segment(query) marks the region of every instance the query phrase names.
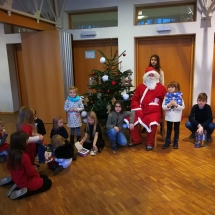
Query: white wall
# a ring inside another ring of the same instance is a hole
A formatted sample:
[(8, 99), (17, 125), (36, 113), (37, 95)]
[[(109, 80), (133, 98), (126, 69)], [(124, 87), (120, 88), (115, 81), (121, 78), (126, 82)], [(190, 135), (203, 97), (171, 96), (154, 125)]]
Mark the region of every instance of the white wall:
[[(10, 44), (21, 43), (20, 35), (18, 34), (5, 34), (4, 31), (4, 25), (0, 23), (0, 75), (0, 112), (14, 112), (19, 110), (19, 106), (16, 93), (17, 89), (15, 91), (14, 78), (15, 80), (14, 74), (15, 76), (14, 69), (13, 70), (14, 66), (12, 63), (14, 61), (13, 56), (11, 53), (11, 48), (9, 48), (10, 51), (8, 55), (7, 50), (7, 44)], [(9, 65), (9, 61), (11, 61), (11, 72), (10, 74)]]
[[(160, 36), (156, 30), (157, 24), (137, 26), (134, 26), (135, 6), (140, 6), (145, 4), (162, 3), (168, 3), (168, 0), (107, 0), (93, 0), (89, 1), (81, 0), (74, 0), (72, 1), (67, 1), (65, 8), (66, 8), (66, 12), (69, 12), (98, 9), (108, 7), (118, 7), (118, 27), (102, 28), (96, 28), (97, 36), (93, 39), (118, 38), (118, 47), (120, 53), (126, 50), (126, 59), (122, 61), (123, 70), (130, 69), (133, 71), (135, 77), (135, 38), (138, 37)], [(196, 103), (196, 99), (199, 93), (203, 91), (208, 94), (208, 103), (210, 103), (210, 98), (212, 79), (213, 50), (214, 44), (215, 22), (215, 11), (212, 18), (208, 22), (201, 19), (201, 8), (198, 2), (197, 5), (197, 22), (177, 23), (166, 24), (173, 30), (167, 35), (181, 35), (191, 34), (196, 35), (195, 45), (194, 62), (193, 98), (193, 103)], [(73, 40), (82, 40), (81, 36), (80, 36), (83, 31), (88, 31), (88, 29), (75, 29), (77, 30), (65, 30), (73, 35)], [(64, 15), (64, 23), (65, 29), (68, 29), (68, 19), (66, 15)], [(170, 2), (189, 2), (185, 1), (174, 0)]]

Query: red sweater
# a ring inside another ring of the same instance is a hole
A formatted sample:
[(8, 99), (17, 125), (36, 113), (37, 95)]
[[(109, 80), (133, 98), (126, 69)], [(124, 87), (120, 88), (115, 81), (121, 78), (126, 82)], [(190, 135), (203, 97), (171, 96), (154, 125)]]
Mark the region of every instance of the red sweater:
[[(36, 144), (34, 143), (28, 143), (27, 146), (25, 153), (29, 155), (31, 162), (32, 166), (33, 165), (35, 161), (36, 151)], [(20, 128), (19, 130), (27, 133), (29, 136), (30, 138), (32, 135), (32, 127), (28, 124), (23, 124)]]
[(31, 162), (28, 155), (25, 153), (23, 153), (22, 159), (21, 168), (17, 168), (16, 170), (10, 169), (10, 167), (7, 168), (9, 169), (13, 181), (16, 183), (17, 187), (21, 189), (21, 188), (25, 187), (30, 190), (35, 190), (43, 186), (43, 180), (40, 176), (36, 171), (34, 167), (31, 164)]

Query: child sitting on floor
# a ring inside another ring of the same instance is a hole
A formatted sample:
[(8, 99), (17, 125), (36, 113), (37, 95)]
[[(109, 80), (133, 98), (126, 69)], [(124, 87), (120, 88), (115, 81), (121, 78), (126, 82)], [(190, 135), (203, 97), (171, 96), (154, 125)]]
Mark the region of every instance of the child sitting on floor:
[(51, 139), (51, 145), (53, 152), (54, 150), (55, 157), (54, 159), (50, 152), (46, 153), (48, 167), (53, 170), (55, 175), (59, 173), (65, 168), (66, 168), (71, 164), (73, 159), (76, 160), (77, 156), (77, 154), (74, 154), (74, 147), (69, 141), (64, 139), (62, 136), (58, 135), (54, 135)]
[(7, 163), (13, 182), (17, 185), (13, 188), (18, 188), (21, 190), (16, 190), (12, 192), (11, 191), (10, 198), (13, 199), (34, 195), (45, 191), (51, 188), (52, 182), (47, 176), (38, 174), (36, 169), (35, 168), (32, 164), (30, 159), (26, 151), (27, 144), (29, 137), (27, 133), (22, 131), (19, 131), (12, 134), (11, 133), (10, 142), (10, 146), (8, 156), (8, 163)]

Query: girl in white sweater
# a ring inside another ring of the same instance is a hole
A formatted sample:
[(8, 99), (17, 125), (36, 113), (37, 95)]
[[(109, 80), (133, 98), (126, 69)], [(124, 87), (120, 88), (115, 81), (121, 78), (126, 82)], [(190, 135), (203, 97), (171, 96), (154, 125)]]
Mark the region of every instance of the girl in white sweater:
[(173, 81), (169, 83), (167, 87), (168, 91), (168, 94), (167, 92), (163, 101), (162, 107), (166, 112), (165, 119), (167, 122), (167, 131), (165, 141), (165, 143), (162, 148), (164, 149), (168, 148), (171, 142), (171, 139), (172, 127), (174, 123), (174, 142), (173, 147), (174, 149), (178, 149), (179, 131), (180, 123), (182, 116), (182, 111), (185, 107), (184, 102), (182, 97), (182, 93), (180, 91), (180, 84), (177, 82)]

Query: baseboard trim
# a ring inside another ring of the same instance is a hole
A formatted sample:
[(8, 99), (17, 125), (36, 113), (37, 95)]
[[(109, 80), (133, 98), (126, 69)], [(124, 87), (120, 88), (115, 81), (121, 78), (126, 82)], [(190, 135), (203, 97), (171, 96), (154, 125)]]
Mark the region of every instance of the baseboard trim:
[(16, 114), (20, 111), (16, 111), (14, 112), (0, 112), (1, 115), (4, 115), (2, 114), (7, 115), (11, 115)]

